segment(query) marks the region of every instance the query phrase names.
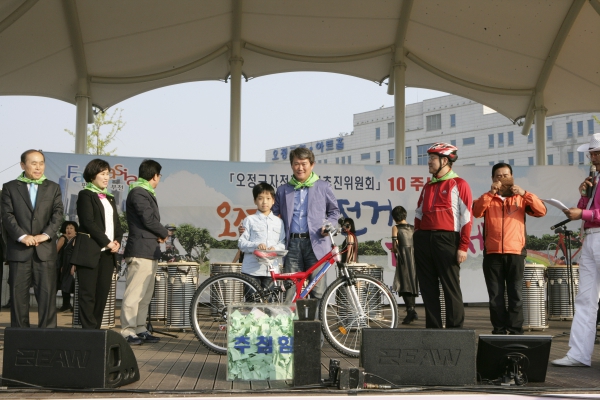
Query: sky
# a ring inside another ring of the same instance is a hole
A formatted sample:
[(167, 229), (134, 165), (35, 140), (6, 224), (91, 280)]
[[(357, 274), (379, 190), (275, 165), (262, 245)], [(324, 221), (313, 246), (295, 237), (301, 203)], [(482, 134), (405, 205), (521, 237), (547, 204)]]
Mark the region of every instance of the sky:
[[(393, 106), (393, 96), (387, 95), (387, 86), (340, 74), (308, 72), (296, 72), (261, 77), (242, 83), (242, 142), (241, 161), (265, 161), (265, 149), (332, 137), (353, 131), (353, 114)], [(122, 109), (122, 118), (126, 125), (113, 144), (118, 156), (126, 156), (206, 160), (229, 160), (229, 83), (209, 81), (175, 85), (147, 92), (124, 101), (110, 108), (109, 113), (116, 108)], [(0, 184), (15, 179), (20, 172), (19, 157), (23, 151), (32, 148), (53, 152), (74, 152), (74, 139), (64, 129), (75, 131), (76, 106), (55, 99), (23, 96), (0, 96)], [(406, 105), (447, 94), (426, 89), (406, 88)]]

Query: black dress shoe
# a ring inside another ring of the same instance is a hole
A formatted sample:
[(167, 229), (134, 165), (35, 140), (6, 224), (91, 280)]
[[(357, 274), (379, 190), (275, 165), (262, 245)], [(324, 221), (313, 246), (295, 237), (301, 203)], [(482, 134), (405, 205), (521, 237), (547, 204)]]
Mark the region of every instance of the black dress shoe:
[(137, 336), (134, 335), (130, 335), (126, 337), (126, 341), (131, 345), (142, 345), (143, 341)]
[(160, 341), (160, 338), (152, 335), (147, 331), (145, 332), (136, 334), (142, 340), (147, 343), (156, 343)]
[(407, 309), (407, 315), (402, 322), (402, 324), (407, 325), (414, 321), (414, 320), (418, 320), (418, 316), (417, 312), (413, 309), (409, 309), (408, 311)]

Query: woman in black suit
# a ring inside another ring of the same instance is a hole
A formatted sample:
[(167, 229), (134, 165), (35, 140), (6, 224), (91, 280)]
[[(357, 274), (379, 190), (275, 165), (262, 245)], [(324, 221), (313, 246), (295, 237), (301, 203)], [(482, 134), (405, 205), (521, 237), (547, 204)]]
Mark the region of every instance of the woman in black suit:
[(77, 266), (77, 274), (79, 285), (79, 307), (81, 324), (84, 329), (100, 329), (103, 315), (111, 285), (111, 281), (115, 266), (115, 255), (119, 249), (123, 234), (120, 224), (114, 198), (107, 190), (110, 174), (110, 166), (105, 160), (95, 159), (88, 163), (84, 171), (83, 176), (87, 184), (85, 188), (79, 192), (77, 203), (77, 212), (80, 225), (77, 240), (85, 240), (81, 234), (88, 234), (92, 240), (101, 250), (99, 259), (95, 268), (88, 268), (84, 266)]

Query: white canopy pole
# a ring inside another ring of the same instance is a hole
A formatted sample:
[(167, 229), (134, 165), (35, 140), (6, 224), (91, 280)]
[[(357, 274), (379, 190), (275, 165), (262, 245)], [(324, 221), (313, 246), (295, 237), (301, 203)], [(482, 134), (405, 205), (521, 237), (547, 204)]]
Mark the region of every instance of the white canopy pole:
[(401, 57), (395, 56), (396, 61), (394, 69), (394, 103), (395, 125), (395, 148), (394, 155), (395, 165), (405, 165), (405, 79), (406, 65), (403, 61), (404, 59), (402, 50), (401, 52), (396, 52), (396, 55), (401, 54)]
[[(410, 16), (413, 3), (413, 0), (404, 0), (402, 3), (400, 18), (397, 31), (393, 70), (393, 82), (389, 82), (394, 86), (395, 139), (394, 159), (395, 165), (405, 165), (405, 77), (406, 65), (404, 61), (405, 57), (405, 53), (404, 45)], [(390, 81), (392, 80), (390, 75)]]
[(241, 90), (242, 70), (243, 60), (241, 56), (241, 36), (242, 14), (242, 5), (241, 0), (232, 0), (232, 41), (231, 56), (229, 60), (230, 68), (230, 144), (229, 161), (240, 161), (241, 151)]
[(539, 92), (541, 93), (536, 93), (535, 100), (535, 127), (536, 159), (536, 165), (547, 165), (546, 148), (546, 140), (545, 125), (547, 109), (544, 106), (543, 93)]
[(76, 119), (75, 142), (75, 154), (87, 154), (87, 129), (89, 108), (89, 102), (90, 100), (86, 90), (87, 88), (87, 80), (85, 79), (79, 79), (79, 88), (76, 97)]
[(73, 56), (78, 78), (77, 84), (78, 88), (76, 96), (76, 119), (75, 142), (75, 154), (83, 154), (87, 153), (87, 124), (93, 122), (93, 113), (90, 113), (91, 105), (87, 66), (78, 13), (75, 0), (63, 0), (64, 9), (68, 27), (70, 39), (73, 51)]

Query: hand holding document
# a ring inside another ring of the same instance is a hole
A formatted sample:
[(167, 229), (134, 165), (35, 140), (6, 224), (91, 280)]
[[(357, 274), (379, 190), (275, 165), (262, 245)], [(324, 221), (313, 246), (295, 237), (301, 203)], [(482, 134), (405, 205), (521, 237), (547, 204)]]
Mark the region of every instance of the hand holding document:
[(542, 199), (543, 202), (547, 204), (551, 205), (561, 210), (562, 211), (564, 211), (570, 209), (559, 200), (555, 199)]

